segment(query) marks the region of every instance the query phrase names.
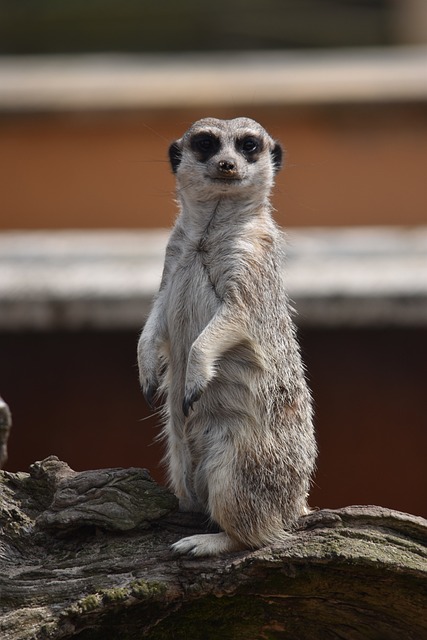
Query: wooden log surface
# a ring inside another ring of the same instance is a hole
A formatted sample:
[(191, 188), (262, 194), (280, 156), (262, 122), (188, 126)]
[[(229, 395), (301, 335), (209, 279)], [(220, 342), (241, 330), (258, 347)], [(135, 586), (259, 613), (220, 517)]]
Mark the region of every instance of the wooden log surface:
[(32, 465), (28, 474), (0, 471), (0, 637), (9, 640), (77, 639), (84, 640), (151, 638), (200, 639), (232, 638), (261, 639), (337, 638), (344, 639), (427, 639), (427, 553), (426, 548), (427, 520), (376, 506), (357, 506), (313, 512), (300, 520), (298, 528), (286, 544), (214, 558), (198, 559), (173, 557), (169, 545), (184, 535), (201, 532), (208, 527), (203, 515), (178, 513), (176, 498), (153, 482), (146, 470), (134, 468), (76, 472), (53, 456)]

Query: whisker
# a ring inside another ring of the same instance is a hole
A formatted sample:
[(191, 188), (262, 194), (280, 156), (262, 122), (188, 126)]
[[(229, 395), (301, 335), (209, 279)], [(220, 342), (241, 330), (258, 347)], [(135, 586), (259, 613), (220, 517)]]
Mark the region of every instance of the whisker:
[(163, 141), (169, 144), (170, 142), (170, 140), (154, 129), (151, 126), (144, 122), (142, 122), (142, 125), (151, 132), (157, 137)]
[(142, 418), (138, 419), (138, 422), (143, 422), (156, 417), (161, 417), (162, 415), (162, 409), (158, 409), (149, 415)]

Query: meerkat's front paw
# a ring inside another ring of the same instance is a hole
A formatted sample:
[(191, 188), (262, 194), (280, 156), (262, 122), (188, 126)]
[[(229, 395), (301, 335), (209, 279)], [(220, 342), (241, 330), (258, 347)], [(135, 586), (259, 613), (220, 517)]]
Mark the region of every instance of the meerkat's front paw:
[(184, 413), (185, 417), (188, 417), (190, 412), (193, 408), (194, 403), (198, 401), (203, 393), (203, 389), (199, 388), (194, 388), (185, 392), (182, 408)]
[(172, 552), (178, 555), (188, 555), (193, 557), (210, 556), (214, 556), (243, 549), (236, 541), (231, 538), (224, 532), (219, 533), (195, 535), (183, 538), (171, 546)]
[(157, 390), (159, 385), (156, 373), (154, 366), (149, 366), (147, 361), (143, 362), (142, 363), (140, 359), (139, 364), (139, 377), (140, 387), (146, 401), (149, 406), (154, 410), (154, 402)]
[(144, 380), (141, 385), (142, 392), (147, 403), (151, 409), (155, 409), (155, 396), (158, 388), (158, 384), (157, 380), (151, 380), (153, 381)]
[(194, 343), (190, 352), (187, 367), (184, 396), (182, 408), (185, 416), (188, 417), (190, 410), (193, 406), (200, 398), (206, 389), (215, 372), (213, 367), (204, 358), (202, 353), (196, 347)]

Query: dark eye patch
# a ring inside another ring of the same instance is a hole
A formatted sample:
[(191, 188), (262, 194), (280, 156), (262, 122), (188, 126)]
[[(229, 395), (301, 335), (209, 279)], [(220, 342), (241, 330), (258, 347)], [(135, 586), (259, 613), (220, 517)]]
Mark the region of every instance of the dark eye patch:
[(219, 151), (220, 147), (220, 140), (212, 134), (208, 132), (201, 132), (194, 135), (190, 140), (190, 146), (193, 151), (201, 162), (205, 162)]
[(256, 136), (245, 136), (245, 137), (238, 139), (236, 143), (236, 147), (239, 152), (243, 154), (248, 162), (256, 162), (259, 156), (263, 149), (263, 143), (261, 139)]

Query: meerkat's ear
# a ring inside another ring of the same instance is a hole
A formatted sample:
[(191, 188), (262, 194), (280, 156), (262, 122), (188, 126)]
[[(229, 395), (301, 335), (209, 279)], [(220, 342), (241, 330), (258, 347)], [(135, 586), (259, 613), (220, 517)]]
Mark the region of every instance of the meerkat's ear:
[(274, 172), (276, 173), (281, 169), (283, 160), (283, 153), (281, 145), (279, 143), (275, 143), (275, 145), (271, 152), (273, 166), (274, 168)]
[(170, 145), (169, 150), (169, 158), (171, 165), (173, 173), (176, 173), (178, 167), (181, 161), (182, 157), (182, 152), (180, 144), (180, 141), (176, 141)]

